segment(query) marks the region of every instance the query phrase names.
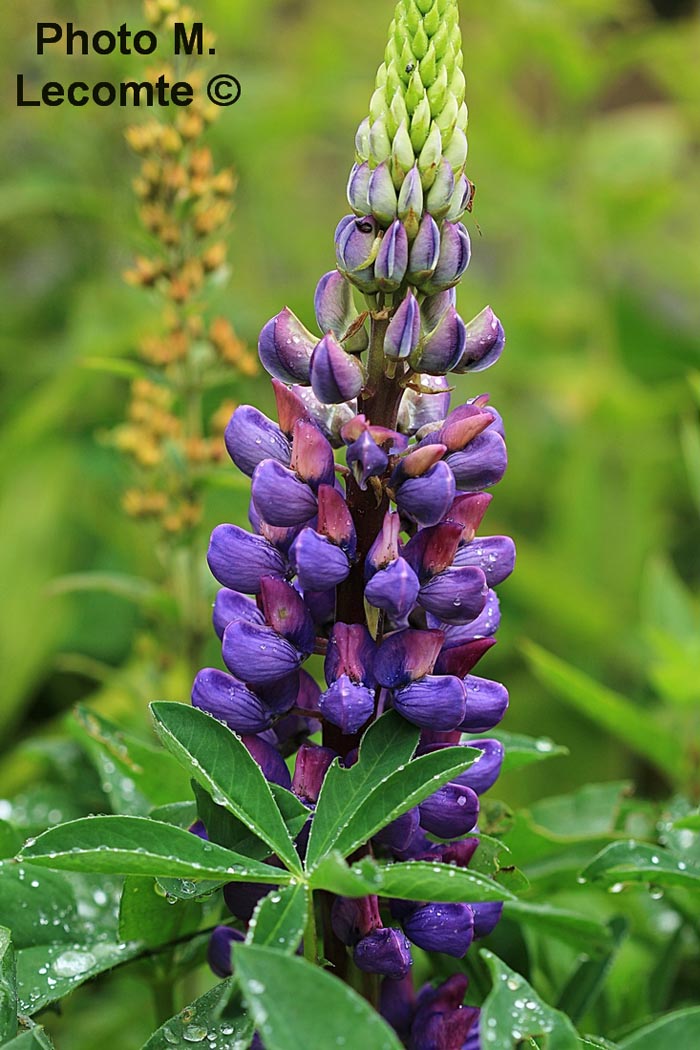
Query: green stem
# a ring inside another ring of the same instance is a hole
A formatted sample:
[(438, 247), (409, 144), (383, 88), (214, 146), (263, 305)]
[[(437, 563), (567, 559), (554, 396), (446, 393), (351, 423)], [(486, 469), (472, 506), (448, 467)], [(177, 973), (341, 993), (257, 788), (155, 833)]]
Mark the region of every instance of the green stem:
[(159, 1026), (164, 1023), (176, 1013), (174, 994), (174, 987), (172, 979), (167, 976), (163, 976), (155, 980), (152, 985), (152, 989), (154, 1009), (156, 1017), (156, 1024)]
[(315, 966), (317, 963), (317, 937), (315, 911), (315, 904), (312, 892), (309, 904), (308, 916), (303, 939), (304, 947), (304, 955), (307, 960)]

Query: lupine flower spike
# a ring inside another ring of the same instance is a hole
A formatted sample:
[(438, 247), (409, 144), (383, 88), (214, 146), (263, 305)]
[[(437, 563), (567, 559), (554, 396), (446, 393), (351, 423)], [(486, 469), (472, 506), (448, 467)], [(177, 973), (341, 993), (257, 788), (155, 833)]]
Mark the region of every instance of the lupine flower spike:
[[(458, 313), (455, 290), (471, 260), (470, 236), (462, 221), (474, 191), (465, 169), (467, 158), (465, 78), (456, 0), (399, 0), (366, 118), (357, 129), (355, 162), (346, 187), (350, 211), (335, 229), (335, 269), (321, 277), (303, 321), (285, 308), (263, 327), (259, 345), (260, 359), (272, 378), (279, 413), (276, 422), (248, 405), (237, 408), (226, 431), (226, 445), (235, 465), (251, 478), (250, 532), (230, 523), (213, 530), (209, 566), (222, 587), (213, 611), (227, 669), (206, 669), (196, 677), (192, 701), (236, 730), (270, 781), (290, 787), (309, 810), (310, 822), (326, 771), (336, 756), (350, 766), (365, 727), (391, 707), (421, 731), (420, 755), (460, 742), (482, 751), (470, 769), (374, 836), (366, 850), (378, 857), (467, 867), (478, 847), (479, 799), (498, 777), (504, 748), (487, 735), (508, 709), (506, 688), (473, 671), (492, 646), (501, 615), (495, 589), (513, 570), (515, 551), (509, 537), (481, 535), (482, 520), (508, 462), (502, 420), (478, 388), (466, 403), (450, 406), (451, 373), (480, 372), (497, 361), (505, 344), (503, 327), (489, 305), (466, 323)], [(385, 914), (374, 897), (335, 900), (324, 936), (325, 954), (340, 974), (350, 965), (382, 977), (380, 1009), (407, 1045), (414, 1049), (478, 1047), (478, 1010), (465, 1006), (466, 979), (460, 975), (416, 993), (411, 978), (411, 945), (460, 958), (499, 921), (501, 905), (393, 901)], [(234, 885), (225, 892), (229, 908), (245, 922), (265, 887)], [(311, 652), (326, 654), (322, 688), (302, 668)], [(232, 935), (217, 932), (210, 956), (218, 973)], [(283, 757), (301, 740), (291, 785)], [(322, 722), (322, 744), (309, 741)], [(309, 822), (297, 841), (303, 854)]]

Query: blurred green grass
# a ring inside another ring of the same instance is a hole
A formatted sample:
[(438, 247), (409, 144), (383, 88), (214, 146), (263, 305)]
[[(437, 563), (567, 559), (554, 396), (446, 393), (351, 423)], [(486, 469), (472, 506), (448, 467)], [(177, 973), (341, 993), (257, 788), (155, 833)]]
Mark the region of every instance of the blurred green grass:
[[(697, 525), (679, 453), (678, 421), (693, 408), (685, 374), (700, 363), (700, 217), (696, 199), (700, 162), (698, 25), (688, 20), (659, 21), (646, 1), (463, 0), (462, 13), (471, 122), (469, 175), (478, 185), (473, 262), (460, 294), (460, 309), (469, 318), (489, 301), (507, 326), (508, 350), (493, 373), (458, 382), (459, 396), (489, 391), (507, 423), (511, 465), (489, 516), (489, 530), (512, 532), (519, 546), (518, 572), (503, 588), (503, 637), (483, 672), (506, 679), (513, 695), (508, 730), (548, 734), (571, 747), (571, 758), (503, 780), (508, 801), (526, 801), (548, 790), (554, 774), (561, 792), (585, 781), (632, 775), (648, 790), (657, 790), (652, 771), (543, 691), (519, 655), (519, 641), (530, 638), (643, 705), (651, 697), (639, 666), (645, 645), (637, 609), (649, 558), (666, 552), (692, 589), (698, 584)], [(3, 703), (0, 707), (0, 731), (5, 749), (95, 687), (87, 671), (68, 670), (59, 655), (68, 651), (118, 667), (128, 660), (139, 624), (134, 608), (119, 598), (91, 595), (48, 597), (47, 584), (60, 574), (94, 569), (154, 575), (153, 535), (123, 517), (119, 499), (129, 471), (95, 436), (121, 419), (127, 381), (86, 368), (85, 358), (129, 355), (153, 308), (146, 294), (123, 286), (120, 273), (143, 243), (129, 184), (136, 166), (121, 137), (132, 111), (7, 108), (0, 133), (4, 160), (0, 198), (2, 418), (0, 440)], [(215, 303), (252, 345), (263, 322), (286, 303), (310, 322), (314, 282), (333, 265), (332, 231), (342, 214), (355, 126), (364, 115), (392, 3), (331, 0), (202, 0), (199, 10), (219, 40), (211, 71), (231, 70), (243, 83), (242, 99), (209, 134), (219, 164), (235, 164), (240, 180), (231, 246), (232, 276)], [(6, 12), (0, 60), (10, 76), (21, 69), (32, 79), (115, 79), (143, 68), (139, 56), (91, 58), (33, 55), (36, 17), (93, 28), (143, 23), (137, 2), (46, 0), (40, 11), (16, 5)], [(202, 539), (217, 521), (244, 519), (242, 499), (224, 489), (211, 492)], [(231, 397), (271, 404), (263, 379), (231, 388)]]

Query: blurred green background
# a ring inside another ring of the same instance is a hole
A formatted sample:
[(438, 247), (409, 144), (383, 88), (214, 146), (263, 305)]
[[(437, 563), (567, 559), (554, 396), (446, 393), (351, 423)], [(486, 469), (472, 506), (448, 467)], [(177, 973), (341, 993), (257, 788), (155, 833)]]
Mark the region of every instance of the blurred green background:
[[(644, 796), (666, 795), (670, 785), (623, 744), (576, 712), (534, 674), (521, 648), (529, 639), (643, 707), (657, 708), (670, 727), (679, 726), (674, 699), (698, 704), (700, 660), (696, 630), (669, 656), (674, 624), (697, 613), (700, 450), (696, 427), (700, 333), (700, 72), (697, 4), (683, 0), (464, 0), (461, 5), (470, 116), (468, 173), (478, 187), (472, 232), (474, 257), (458, 297), (465, 319), (490, 302), (507, 328), (507, 351), (492, 372), (458, 381), (460, 397), (488, 391), (506, 421), (511, 464), (489, 514), (488, 530), (513, 534), (520, 550), (517, 572), (501, 589), (504, 616), (499, 645), (482, 671), (507, 682), (512, 698), (505, 729), (552, 736), (572, 753), (504, 780), (500, 793), (513, 805), (601, 780), (632, 778)], [(0, 58), (11, 93), (2, 120), (1, 256), (0, 581), (1, 746), (6, 755), (0, 795), (19, 790), (35, 766), (36, 747), (19, 747), (77, 701), (92, 696), (109, 669), (129, 665), (143, 623), (128, 600), (98, 593), (51, 596), (49, 583), (62, 574), (98, 569), (154, 577), (154, 535), (124, 517), (119, 503), (130, 469), (99, 436), (123, 418), (129, 383), (85, 366), (89, 357), (130, 357), (155, 307), (148, 294), (124, 285), (120, 274), (144, 245), (131, 186), (138, 165), (122, 139), (133, 110), (13, 107), (14, 74), (23, 71), (31, 81), (136, 77), (146, 61), (137, 56), (67, 57), (57, 49), (40, 59), (35, 55), (35, 21), (72, 21), (88, 29), (144, 26), (138, 0), (37, 0), (4, 6)], [(214, 303), (252, 346), (263, 323), (286, 303), (311, 325), (314, 283), (333, 263), (333, 229), (342, 214), (356, 126), (364, 116), (392, 8), (391, 0), (200, 0), (198, 10), (219, 41), (209, 72), (233, 72), (244, 86), (241, 101), (221, 117), (208, 136), (218, 164), (235, 166), (240, 179), (230, 246), (231, 278)], [(244, 521), (243, 501), (224, 489), (211, 493), (202, 534), (202, 564), (208, 529), (222, 520)], [(231, 385), (228, 396), (269, 406), (269, 392), (263, 379)], [(186, 698), (184, 681), (167, 698)]]

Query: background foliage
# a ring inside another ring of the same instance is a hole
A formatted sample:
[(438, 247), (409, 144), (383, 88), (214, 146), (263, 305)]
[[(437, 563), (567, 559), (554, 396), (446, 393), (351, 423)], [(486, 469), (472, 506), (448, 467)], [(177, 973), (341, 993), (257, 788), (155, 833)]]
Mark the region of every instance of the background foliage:
[[(552, 737), (571, 753), (504, 776), (498, 792), (508, 804), (529, 807), (510, 836), (519, 863), (553, 900), (545, 863), (524, 826), (565, 829), (567, 808), (541, 802), (604, 781), (608, 794), (583, 798), (596, 848), (606, 844), (620, 782), (633, 782), (639, 797), (661, 801), (680, 789), (698, 804), (698, 754), (681, 746), (697, 732), (700, 439), (696, 421), (700, 389), (700, 216), (697, 205), (700, 153), (698, 22), (690, 4), (589, 0), (464, 0), (462, 12), (470, 111), (470, 176), (478, 186), (474, 256), (459, 306), (468, 317), (489, 300), (506, 326), (509, 347), (487, 383), (507, 423), (511, 464), (489, 519), (490, 528), (513, 535), (519, 547), (518, 570), (502, 591), (504, 628), (488, 672), (508, 683), (513, 701), (504, 729)], [(186, 699), (190, 674), (174, 654), (155, 660), (143, 614), (122, 595), (57, 592), (55, 578), (89, 569), (157, 577), (153, 534), (124, 517), (119, 503), (129, 470), (103, 435), (123, 417), (128, 380), (96, 366), (95, 359), (129, 357), (153, 316), (147, 293), (123, 285), (120, 274), (143, 243), (130, 184), (136, 167), (121, 134), (133, 114), (114, 110), (16, 109), (7, 105), (0, 134), (4, 159), (0, 213), (2, 303), (0, 458), (3, 700), (0, 711), (1, 812), (29, 830), (104, 806), (101, 784), (76, 763), (77, 745), (64, 731), (62, 717), (75, 701), (87, 699), (112, 720), (145, 732), (147, 699)], [(240, 181), (230, 254), (232, 274), (214, 303), (251, 345), (264, 321), (286, 303), (308, 322), (315, 279), (333, 265), (332, 230), (341, 215), (354, 135), (383, 45), (386, 15), (368, 0), (207, 0), (199, 6), (218, 39), (217, 67), (236, 73), (244, 97), (210, 132), (217, 163), (235, 165)], [(139, 73), (139, 57), (84, 58), (33, 54), (37, 17), (96, 28), (143, 24), (138, 2), (44, 0), (5, 11), (0, 61), (10, 76), (20, 69), (34, 80), (113, 79)], [(621, 895), (638, 935), (627, 941), (610, 973), (610, 992), (588, 1019), (588, 1029), (619, 1036), (670, 1003), (649, 1001), (649, 975), (664, 975), (663, 952), (677, 939), (676, 966), (687, 934), (670, 909), (642, 888)], [(71, 1046), (87, 1048), (106, 1036), (114, 1050), (140, 1045), (152, 1026), (137, 969), (127, 969), (69, 999), (63, 1019), (45, 1021), (61, 1046), (61, 1030), (71, 1026)], [(566, 992), (555, 981), (562, 954), (577, 948), (540, 941), (528, 954), (531, 976), (550, 1003)], [(617, 915), (620, 902), (603, 890), (582, 888), (557, 878), (557, 903)], [(243, 497), (231, 488), (211, 489), (202, 536), (217, 522), (244, 520)], [(527, 953), (506, 923), (496, 949), (518, 969)], [(226, 395), (265, 406), (266, 386), (239, 379)], [(690, 969), (675, 987), (672, 1006), (690, 1003), (697, 972)], [(635, 718), (649, 714), (649, 732), (634, 735)], [(479, 391), (460, 378), (460, 393)], [(207, 987), (203, 976), (188, 998)]]

